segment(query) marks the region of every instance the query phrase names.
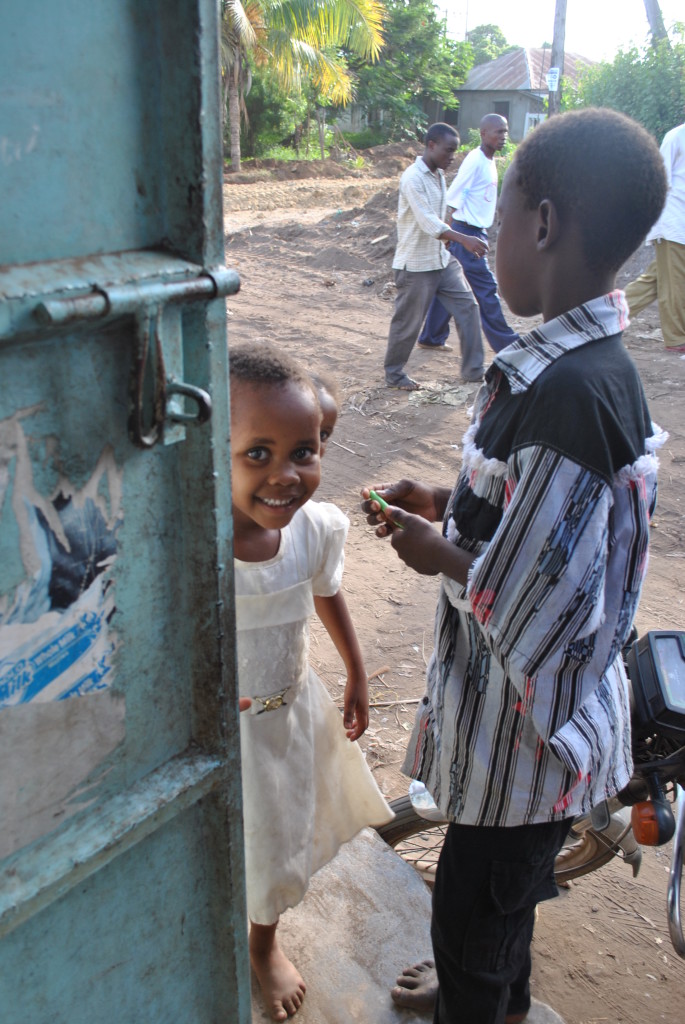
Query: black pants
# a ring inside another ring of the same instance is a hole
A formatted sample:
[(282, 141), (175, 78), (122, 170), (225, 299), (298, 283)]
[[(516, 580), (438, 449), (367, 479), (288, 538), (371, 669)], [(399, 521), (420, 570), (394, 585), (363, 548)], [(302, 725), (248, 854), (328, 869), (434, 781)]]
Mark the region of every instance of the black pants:
[(434, 889), (431, 934), (439, 985), (434, 1024), (503, 1024), (506, 1014), (524, 1012), (530, 1007), (529, 979), (531, 967), (530, 952), (536, 904), (558, 894), (553, 872), (555, 859), (573, 821), (566, 821), (508, 828), (485, 828), (450, 824), (439, 861)]

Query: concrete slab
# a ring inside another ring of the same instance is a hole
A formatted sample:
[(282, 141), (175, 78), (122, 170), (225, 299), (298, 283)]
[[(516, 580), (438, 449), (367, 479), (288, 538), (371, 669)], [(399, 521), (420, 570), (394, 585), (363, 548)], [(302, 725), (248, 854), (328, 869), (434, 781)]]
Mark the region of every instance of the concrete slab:
[[(297, 1024), (425, 1024), (431, 1017), (396, 1008), (388, 994), (402, 968), (430, 956), (430, 894), (418, 875), (371, 830), (366, 830), (341, 849), (333, 861), (314, 876), (304, 901), (282, 916), (278, 941), (305, 978), (308, 991), (304, 1002), (293, 1021)], [(563, 1020), (546, 1005), (534, 1001), (526, 1024), (564, 1024)], [(253, 1024), (266, 1024), (271, 1020), (262, 1008), (258, 987), (253, 978)]]

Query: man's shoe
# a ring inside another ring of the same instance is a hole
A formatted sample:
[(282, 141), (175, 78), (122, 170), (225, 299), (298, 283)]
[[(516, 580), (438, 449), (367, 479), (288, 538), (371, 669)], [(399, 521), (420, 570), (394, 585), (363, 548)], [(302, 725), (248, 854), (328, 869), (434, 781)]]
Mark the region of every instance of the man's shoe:
[(453, 351), (453, 347), (446, 343), (438, 344), (434, 344), (418, 342), (417, 347), (423, 350), (442, 352), (444, 353)]

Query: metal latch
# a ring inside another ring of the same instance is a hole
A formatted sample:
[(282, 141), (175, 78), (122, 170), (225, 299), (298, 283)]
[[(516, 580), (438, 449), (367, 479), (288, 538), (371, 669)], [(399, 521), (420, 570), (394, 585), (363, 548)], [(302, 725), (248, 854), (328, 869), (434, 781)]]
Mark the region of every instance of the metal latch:
[[(205, 390), (185, 382), (165, 366), (164, 348), (172, 353), (171, 362), (182, 367), (181, 320), (179, 304), (200, 299), (209, 300), (233, 294), (240, 289), (238, 274), (223, 267), (203, 271), (196, 277), (174, 281), (146, 280), (103, 287), (94, 285), (89, 293), (74, 296), (49, 298), (37, 304), (32, 314), (42, 326), (62, 327), (131, 313), (135, 318), (136, 336), (130, 376), (128, 430), (131, 441), (138, 447), (150, 448), (163, 439), (168, 443), (184, 437), (184, 431), (164, 429), (168, 423), (179, 425), (206, 423), (211, 417), (211, 397)], [(175, 396), (190, 400), (196, 408), (190, 414)]]

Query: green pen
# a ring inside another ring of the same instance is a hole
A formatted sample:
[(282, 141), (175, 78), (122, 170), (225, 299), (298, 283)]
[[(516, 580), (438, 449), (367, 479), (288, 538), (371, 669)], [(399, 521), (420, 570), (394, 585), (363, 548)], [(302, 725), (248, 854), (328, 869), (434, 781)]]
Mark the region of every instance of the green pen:
[[(377, 494), (374, 490), (370, 489), (369, 494), (371, 500), (375, 501), (379, 504), (381, 512), (385, 513), (389, 506), (387, 502)], [(399, 529), (403, 529), (405, 528), (398, 523), (388, 520), (391, 525)]]

